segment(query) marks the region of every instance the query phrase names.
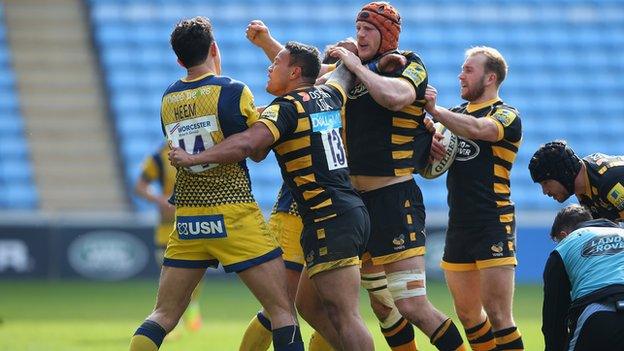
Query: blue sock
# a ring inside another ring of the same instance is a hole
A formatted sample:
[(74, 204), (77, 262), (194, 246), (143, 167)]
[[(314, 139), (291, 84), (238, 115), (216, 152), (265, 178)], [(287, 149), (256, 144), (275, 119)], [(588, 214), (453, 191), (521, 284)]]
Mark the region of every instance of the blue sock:
[(304, 346), (301, 335), (300, 330), (298, 325), (290, 325), (273, 330), (273, 345), (275, 351), (304, 351)]

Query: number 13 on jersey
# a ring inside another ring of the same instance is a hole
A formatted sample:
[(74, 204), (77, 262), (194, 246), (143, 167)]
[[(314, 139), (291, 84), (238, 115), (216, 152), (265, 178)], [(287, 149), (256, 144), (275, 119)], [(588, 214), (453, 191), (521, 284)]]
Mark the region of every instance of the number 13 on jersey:
[(331, 170), (348, 167), (342, 139), (340, 133), (340, 129), (342, 125), (341, 115), (339, 110), (334, 110), (325, 112), (315, 113), (310, 115), (313, 132), (319, 132), (323, 143), (328, 169)]
[[(167, 139), (171, 142), (173, 146), (182, 148), (187, 152), (193, 154), (199, 153), (213, 146), (214, 142), (211, 133), (220, 131), (215, 115), (209, 115), (167, 124), (165, 127), (167, 135)], [(191, 172), (198, 173), (217, 166), (217, 164), (201, 165), (193, 166), (189, 168)]]

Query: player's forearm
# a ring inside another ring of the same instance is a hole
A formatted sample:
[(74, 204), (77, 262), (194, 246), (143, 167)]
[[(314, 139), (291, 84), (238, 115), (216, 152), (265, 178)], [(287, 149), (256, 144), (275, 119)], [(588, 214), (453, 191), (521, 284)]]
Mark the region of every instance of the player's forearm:
[(263, 51), (269, 60), (269, 61), (273, 62), (274, 59), (277, 55), (283, 48), (283, 45), (278, 41), (272, 37), (270, 39), (266, 41), (259, 45), (259, 46)]
[(149, 184), (147, 183), (142, 179), (140, 179), (137, 183), (134, 190), (135, 190), (135, 194), (144, 199), (150, 202), (154, 203), (158, 202), (158, 198), (156, 195), (152, 194), (149, 188)]
[(379, 75), (371, 71), (365, 66), (360, 67), (353, 72), (357, 77), (366, 87), (369, 93), (377, 103), (390, 110), (395, 111), (399, 111), (414, 101), (416, 97), (414, 89), (406, 82), (398, 78), (390, 78)]
[(436, 106), (436, 108), (432, 115), (435, 120), (441, 123), (456, 135), (470, 139), (479, 139), (481, 127), (480, 122), (477, 118), (466, 115), (453, 112), (441, 106)]
[(253, 149), (245, 136), (241, 134), (236, 134), (227, 138), (223, 141), (204, 151), (190, 156), (190, 161), (191, 165), (214, 164), (227, 164), (240, 162), (252, 154)]

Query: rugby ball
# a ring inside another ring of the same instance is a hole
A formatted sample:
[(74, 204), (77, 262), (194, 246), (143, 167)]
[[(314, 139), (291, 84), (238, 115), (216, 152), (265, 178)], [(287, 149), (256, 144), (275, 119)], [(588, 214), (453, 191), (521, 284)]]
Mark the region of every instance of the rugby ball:
[(418, 172), (424, 178), (429, 179), (433, 179), (438, 177), (445, 173), (451, 166), (455, 158), (458, 148), (458, 137), (440, 123), (436, 122), (435, 127), (436, 131), (443, 135), (444, 137), (441, 141), (445, 149), (445, 154), (441, 160), (434, 160)]

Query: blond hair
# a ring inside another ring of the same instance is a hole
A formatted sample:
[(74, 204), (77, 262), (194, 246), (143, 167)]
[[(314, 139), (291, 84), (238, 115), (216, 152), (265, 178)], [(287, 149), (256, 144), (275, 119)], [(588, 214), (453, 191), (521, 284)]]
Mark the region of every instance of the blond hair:
[(497, 86), (500, 86), (506, 77), (508, 69), (507, 63), (501, 53), (496, 49), (491, 47), (483, 46), (477, 46), (466, 50), (465, 54), (466, 58), (479, 54), (486, 56), (486, 61), (484, 65), (485, 72), (492, 72), (496, 74), (497, 78)]

